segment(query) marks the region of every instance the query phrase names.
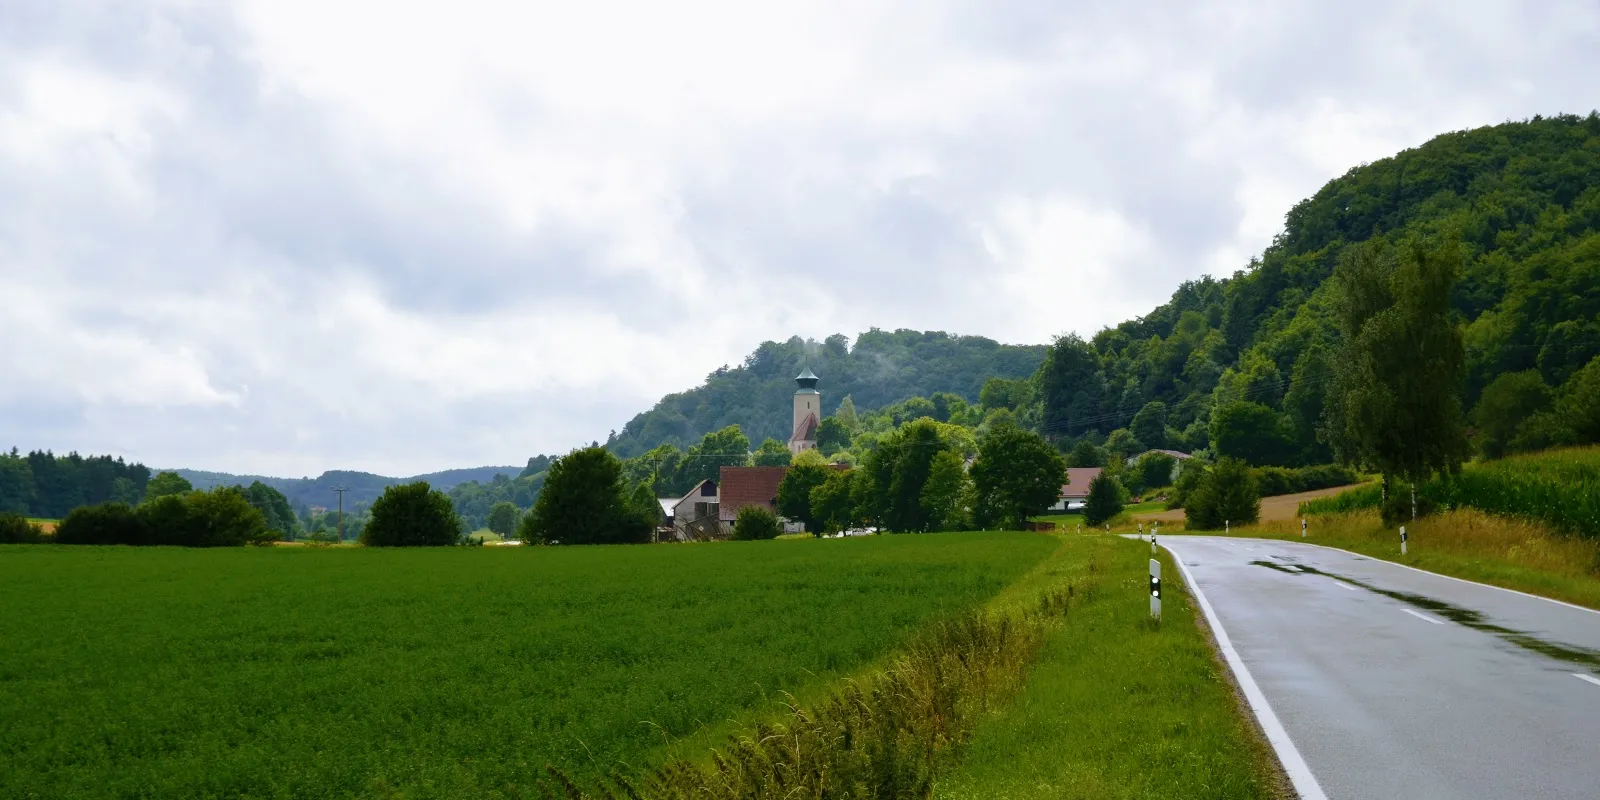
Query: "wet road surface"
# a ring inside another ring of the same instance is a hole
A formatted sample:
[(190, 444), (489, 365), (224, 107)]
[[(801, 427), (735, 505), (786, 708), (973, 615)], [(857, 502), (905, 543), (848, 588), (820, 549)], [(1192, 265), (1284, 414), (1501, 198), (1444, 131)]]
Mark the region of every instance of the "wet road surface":
[[(1600, 613), (1422, 572), (1342, 551), (1282, 541), (1173, 535), (1160, 540), (1184, 566), (1191, 586), (1197, 586), (1253, 683), (1315, 782), (1308, 792), (1303, 774), (1295, 782), (1305, 795), (1346, 798), (1600, 798)], [(1294, 776), (1293, 753), (1284, 762)]]

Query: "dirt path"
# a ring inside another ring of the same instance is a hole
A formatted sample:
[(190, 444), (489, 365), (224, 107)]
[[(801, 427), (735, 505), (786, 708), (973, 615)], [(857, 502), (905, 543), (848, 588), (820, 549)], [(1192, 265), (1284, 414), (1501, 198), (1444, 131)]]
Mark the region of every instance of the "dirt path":
[[(1354, 484), (1346, 486), (1335, 487), (1299, 493), (1262, 498), (1260, 520), (1264, 522), (1268, 521), (1297, 519), (1298, 505), (1303, 501), (1339, 494), (1366, 484)], [(1135, 521), (1150, 521), (1171, 522), (1185, 520), (1185, 512), (1181, 509), (1167, 511), (1153, 512), (1132, 515)]]

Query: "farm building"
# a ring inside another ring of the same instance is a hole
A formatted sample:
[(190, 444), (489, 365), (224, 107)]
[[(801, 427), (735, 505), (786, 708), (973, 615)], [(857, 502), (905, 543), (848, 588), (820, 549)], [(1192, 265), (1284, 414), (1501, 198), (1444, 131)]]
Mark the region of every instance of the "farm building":
[(1049, 511), (1068, 511), (1069, 504), (1086, 502), (1091, 482), (1104, 470), (1098, 467), (1092, 468), (1067, 468), (1068, 483), (1061, 487), (1061, 496), (1057, 503), (1050, 507)]
[(726, 534), (726, 528), (718, 523), (720, 496), (718, 482), (708, 479), (700, 482), (681, 498), (671, 501), (670, 516), (675, 538), (681, 541), (721, 537)]

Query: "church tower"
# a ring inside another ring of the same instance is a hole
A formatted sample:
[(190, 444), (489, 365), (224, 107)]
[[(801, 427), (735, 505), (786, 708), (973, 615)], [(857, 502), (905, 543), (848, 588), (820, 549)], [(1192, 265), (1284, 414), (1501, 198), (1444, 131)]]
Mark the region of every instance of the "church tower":
[(820, 423), (821, 401), (821, 394), (816, 388), (819, 378), (806, 367), (795, 379), (798, 387), (793, 397), (794, 423), (793, 433), (788, 444), (791, 452), (796, 453), (816, 447), (817, 430)]

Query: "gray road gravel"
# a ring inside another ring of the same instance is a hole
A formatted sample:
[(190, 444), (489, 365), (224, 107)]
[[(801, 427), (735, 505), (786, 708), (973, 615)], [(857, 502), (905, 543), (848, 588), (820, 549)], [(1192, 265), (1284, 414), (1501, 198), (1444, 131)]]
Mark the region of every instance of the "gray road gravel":
[(1350, 553), (1291, 542), (1174, 535), (1161, 540), (1186, 567), (1312, 775), (1328, 798), (1600, 798), (1600, 613), (1421, 572)]

